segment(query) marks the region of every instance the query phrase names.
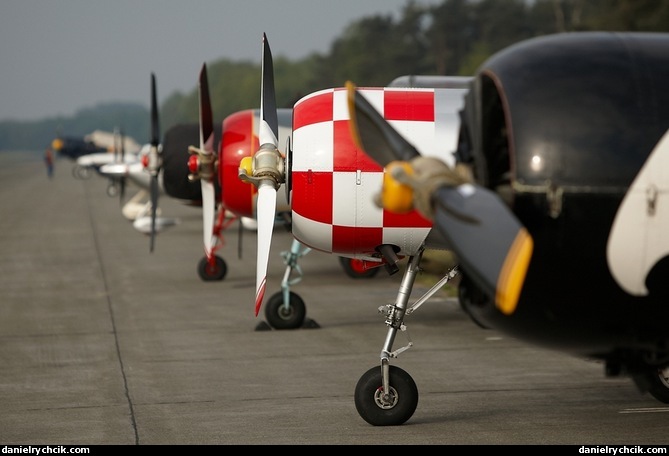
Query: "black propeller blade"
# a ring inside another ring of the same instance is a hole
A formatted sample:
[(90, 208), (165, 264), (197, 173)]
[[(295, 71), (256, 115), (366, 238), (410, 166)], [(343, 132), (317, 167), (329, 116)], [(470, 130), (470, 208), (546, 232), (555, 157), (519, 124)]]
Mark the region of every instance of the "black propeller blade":
[(266, 126), (270, 128), (273, 138), (266, 137), (267, 133), (261, 134), (261, 138), (265, 135), (265, 140), (271, 142), (275, 147), (279, 136), (278, 129), (278, 119), (274, 81), (273, 60), (269, 43), (266, 34), (263, 34), (262, 71), (261, 103), (262, 121), (263, 127)]
[(395, 160), (408, 161), (420, 156), (419, 152), (396, 131), (380, 114), (363, 95), (359, 93), (351, 83), (346, 83), (349, 90), (349, 110), (351, 119), (350, 126), (353, 138), (358, 138), (359, 143), (368, 155), (384, 167)]
[(199, 77), (198, 89), (199, 93), (199, 122), (200, 134), (199, 147), (189, 147), (189, 167), (192, 162), (196, 168), (189, 176), (190, 181), (200, 179), (202, 202), (203, 228), (203, 239), (205, 254), (208, 260), (212, 260), (214, 243), (214, 230), (216, 206), (214, 180), (216, 176), (216, 156), (214, 148), (215, 144), (213, 114), (209, 92), (207, 70), (206, 63), (202, 65)]
[(532, 255), (533, 245), (532, 237), (498, 195), (486, 188), (469, 182), (437, 158), (419, 156), (419, 152), (395, 130), (356, 88), (354, 84), (347, 83), (351, 134), (358, 147), (384, 166), (391, 165), (393, 161), (408, 162), (408, 166), (387, 167), (386, 173), (403, 185), (395, 186), (400, 191), (412, 191), (413, 206), (425, 216), (431, 219), (459, 258), (463, 270), (485, 292), (493, 297), (499, 310), (506, 314), (514, 313)]
[[(123, 130), (121, 127), (120, 132), (120, 162), (125, 166), (125, 143)], [(125, 197), (126, 183), (127, 179), (125, 175), (120, 178), (119, 184), (120, 182), (120, 190), (119, 194), (120, 198), (120, 204), (123, 205)]]
[(149, 170), (151, 177), (150, 185), (151, 219), (150, 251), (153, 252), (155, 242), (156, 226), (156, 214), (158, 202), (158, 176), (162, 164), (161, 161), (162, 158), (159, 150), (160, 136), (158, 116), (157, 97), (155, 74), (151, 73), (151, 150), (149, 153)]

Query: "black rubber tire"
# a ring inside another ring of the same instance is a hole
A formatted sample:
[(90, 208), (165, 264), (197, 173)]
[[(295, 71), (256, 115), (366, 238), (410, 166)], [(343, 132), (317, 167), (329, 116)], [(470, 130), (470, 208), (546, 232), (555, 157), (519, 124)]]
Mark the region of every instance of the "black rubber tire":
[(389, 371), (391, 392), (393, 403), (384, 406), (380, 400), (379, 394), (382, 389), (382, 375), (380, 366), (375, 366), (366, 372), (357, 383), (355, 391), (355, 406), (360, 416), (368, 423), (375, 426), (390, 426), (401, 425), (411, 418), (416, 409), (418, 402), (418, 389), (412, 377), (404, 370), (395, 366), (390, 366)]
[(92, 173), (91, 172), (90, 168), (85, 166), (75, 165), (72, 169), (72, 175), (77, 179), (86, 180), (90, 178)]
[(293, 292), (289, 292), (289, 304), (287, 309), (284, 305), (283, 292), (277, 292), (269, 298), (265, 308), (265, 316), (268, 323), (271, 327), (279, 330), (300, 328), (304, 323), (306, 315), (306, 307), (301, 297)]
[(649, 394), (662, 403), (669, 404), (669, 367), (663, 368), (652, 368), (642, 375)]
[(380, 267), (377, 267), (369, 269), (363, 269), (362, 267), (363, 261), (356, 259), (343, 257), (339, 257), (340, 263), (345, 273), (350, 277), (356, 279), (372, 278), (378, 274)]
[(107, 196), (112, 197), (116, 197), (119, 193), (118, 183), (116, 182), (110, 181), (108, 184), (106, 191)]
[(220, 256), (215, 256), (215, 264), (212, 268), (209, 263), (207, 257), (203, 257), (199, 262), (197, 270), (200, 277), (203, 281), (218, 281), (223, 280), (227, 273), (227, 266), (224, 260)]

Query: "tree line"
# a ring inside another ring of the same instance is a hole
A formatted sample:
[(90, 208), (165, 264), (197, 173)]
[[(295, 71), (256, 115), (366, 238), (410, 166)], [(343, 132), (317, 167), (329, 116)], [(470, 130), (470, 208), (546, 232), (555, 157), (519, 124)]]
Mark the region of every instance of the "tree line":
[[(512, 44), (535, 36), (574, 31), (636, 31), (669, 32), (669, 3), (664, 0), (445, 0), (438, 5), (424, 6), (417, 0), (407, 0), (399, 18), (382, 14), (363, 17), (349, 24), (332, 44), (327, 55), (316, 53), (295, 62), (282, 56), (280, 49), (273, 49), (275, 86), (278, 107), (289, 107), (304, 94), (327, 88), (343, 86), (348, 79), (360, 86), (384, 86), (400, 75), (473, 75), (481, 64), (494, 53)], [(141, 105), (110, 103), (80, 111), (69, 118), (51, 118), (33, 122), (0, 122), (0, 150), (43, 150), (59, 130), (64, 134), (81, 136), (97, 129), (112, 131), (122, 125), (125, 133), (141, 143), (149, 141), (149, 109)], [(236, 61), (224, 58), (207, 64), (214, 119), (218, 122), (235, 111), (258, 107), (260, 102), (260, 62)], [(198, 94), (196, 86), (189, 94), (173, 93), (160, 107), (161, 129), (165, 131), (175, 124), (198, 121)]]

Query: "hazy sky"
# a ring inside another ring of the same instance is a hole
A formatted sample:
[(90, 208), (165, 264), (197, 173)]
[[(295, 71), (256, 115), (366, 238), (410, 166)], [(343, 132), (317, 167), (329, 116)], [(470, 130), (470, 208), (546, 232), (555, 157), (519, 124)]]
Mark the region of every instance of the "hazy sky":
[[(332, 43), (352, 21), (375, 14), (392, 14), (398, 19), (408, 0), (1, 0), (0, 5), (0, 120), (35, 120), (58, 115), (71, 115), (81, 108), (91, 107), (101, 102), (130, 101), (149, 105), (151, 71), (156, 74), (159, 104), (176, 90), (186, 93), (194, 89), (201, 65), (224, 58), (260, 62), (263, 31), (267, 34), (275, 58), (281, 55), (296, 60), (315, 52), (327, 54)], [(443, 0), (415, 0), (422, 5), (440, 5)]]

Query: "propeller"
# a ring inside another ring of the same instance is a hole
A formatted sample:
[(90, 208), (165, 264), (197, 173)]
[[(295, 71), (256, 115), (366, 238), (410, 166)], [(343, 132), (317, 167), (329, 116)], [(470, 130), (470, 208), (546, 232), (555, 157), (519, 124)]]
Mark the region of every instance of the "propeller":
[(507, 315), (515, 311), (533, 251), (533, 238), (497, 194), (486, 188), (474, 183), (470, 176), (452, 169), (441, 160), (433, 157), (422, 157), (415, 147), (402, 137), (369, 102), (353, 83), (347, 82), (347, 89), (351, 132), (355, 145), (386, 168), (383, 191), (377, 200), (385, 209), (405, 212), (414, 208), (427, 218), (433, 220), (436, 227), (447, 240), (461, 262), (462, 268), (481, 289), (494, 297), (497, 308)]
[[(120, 161), (127, 169), (127, 165), (125, 161), (125, 143), (123, 130), (122, 127), (119, 131), (120, 139)], [(120, 203), (122, 206), (125, 198), (126, 182), (126, 176), (125, 174), (119, 179), (120, 188), (119, 195), (120, 199)]]
[(190, 181), (200, 180), (201, 186), (203, 217), (203, 232), (204, 248), (207, 259), (210, 260), (213, 254), (214, 234), (214, 219), (216, 206), (215, 197), (214, 179), (216, 168), (216, 157), (214, 153), (214, 130), (212, 109), (209, 92), (206, 63), (202, 66), (199, 78), (199, 105), (200, 127), (200, 143), (199, 148), (192, 146), (188, 147), (190, 154), (188, 164), (190, 173), (188, 177)]
[(277, 148), (278, 142), (278, 120), (273, 77), (273, 61), (267, 36), (263, 33), (262, 62), (261, 99), (259, 134), (259, 150), (248, 160), (244, 159), (240, 165), (239, 178), (256, 186), (258, 191), (256, 206), (258, 227), (257, 234), (258, 249), (257, 254), (256, 288), (255, 299), (255, 315), (258, 315), (265, 294), (267, 270), (271, 245), (271, 240), (276, 212), (277, 192), (281, 184), (285, 181), (284, 158)]
[(158, 117), (157, 94), (155, 74), (151, 73), (151, 133), (150, 150), (147, 156), (148, 160), (148, 165), (147, 167), (151, 177), (150, 184), (151, 218), (150, 243), (150, 252), (153, 252), (154, 248), (156, 231), (156, 214), (158, 202), (158, 195), (159, 191), (158, 184), (158, 176), (162, 166), (162, 159), (160, 147), (160, 130)]

